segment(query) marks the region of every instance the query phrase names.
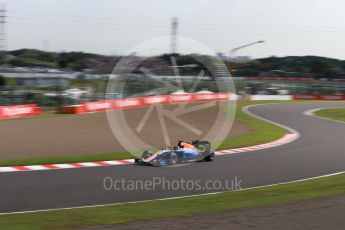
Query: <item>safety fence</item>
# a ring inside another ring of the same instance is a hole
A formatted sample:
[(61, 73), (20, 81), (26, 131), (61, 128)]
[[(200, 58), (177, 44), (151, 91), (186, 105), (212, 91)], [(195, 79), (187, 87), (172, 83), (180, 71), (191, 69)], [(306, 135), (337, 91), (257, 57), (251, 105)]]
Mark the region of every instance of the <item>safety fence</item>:
[[(185, 102), (217, 101), (228, 100), (238, 100), (239, 96), (234, 94), (226, 93), (192, 93), (188, 94), (178, 94), (149, 96), (143, 97), (130, 98), (106, 100), (102, 100), (90, 102), (85, 102), (81, 104), (77, 105), (64, 106), (62, 110), (64, 114), (79, 114), (99, 112), (103, 112), (109, 110), (119, 110), (131, 108), (147, 107), (151, 105), (155, 105), (159, 104), (164, 105)], [(4, 106), (0, 106), (0, 119), (6, 119), (26, 117), (37, 116), (41, 115), (42, 111), (39, 105), (35, 104), (23, 104), (25, 105)], [(301, 95), (253, 95), (249, 96), (249, 100), (292, 100), (345, 100), (345, 95), (329, 95), (307, 94)]]
[(106, 100), (91, 102), (85, 102), (80, 105), (66, 106), (63, 108), (64, 113), (71, 114), (78, 114), (85, 113), (100, 112), (110, 110), (119, 110), (123, 109), (132, 108), (146, 107), (151, 105), (162, 104), (171, 104), (185, 102), (211, 101), (230, 100), (237, 100), (237, 95), (226, 93), (193, 93), (191, 94), (162, 95), (131, 98), (122, 99)]

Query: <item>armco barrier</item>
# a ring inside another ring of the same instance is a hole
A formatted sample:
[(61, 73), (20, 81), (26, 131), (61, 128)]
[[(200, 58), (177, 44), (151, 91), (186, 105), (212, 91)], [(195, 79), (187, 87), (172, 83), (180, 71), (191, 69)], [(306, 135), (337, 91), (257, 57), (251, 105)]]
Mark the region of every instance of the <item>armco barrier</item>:
[(99, 112), (107, 110), (109, 110), (113, 109), (113, 105), (112, 101), (108, 100), (110, 101), (101, 101), (89, 102), (83, 103), (84, 108), (84, 112)]
[(162, 95), (142, 97), (121, 99), (111, 100), (107, 100), (90, 102), (86, 102), (81, 105), (75, 106), (65, 106), (63, 110), (66, 113), (74, 113), (72, 114), (83, 113), (100, 112), (108, 110), (118, 110), (130, 108), (146, 107), (155, 104), (170, 104), (182, 102), (210, 101), (227, 100), (237, 100), (237, 96), (232, 94), (226, 93), (196, 93), (192, 94), (184, 94), (166, 95)]
[(345, 95), (318, 95), (320, 94), (311, 95), (305, 94), (307, 95), (293, 95), (293, 100), (345, 100)]
[[(149, 106), (153, 104), (170, 104), (182, 102), (212, 101), (225, 100), (238, 100), (238, 95), (226, 93), (195, 93), (193, 94), (186, 94), (164, 95), (151, 96), (143, 97), (131, 98), (112, 100), (106, 100), (90, 102), (86, 102), (81, 105), (65, 106), (63, 109), (64, 113), (73, 114), (80, 114), (85, 113), (100, 112), (108, 110), (119, 110), (129, 108), (133, 108), (144, 107)], [(318, 95), (306, 94), (304, 95), (254, 95), (250, 96), (250, 100), (345, 100), (345, 95)]]
[(41, 115), (42, 112), (40, 107), (38, 105), (34, 104), (25, 104), (27, 105), (23, 105), (5, 106), (0, 106), (0, 119), (8, 119), (25, 117), (36, 116)]
[(255, 100), (253, 101), (260, 100), (292, 100), (292, 95), (252, 95), (251, 97), (250, 95), (250, 100)]
[(247, 80), (275, 80), (280, 81), (284, 80), (295, 81), (310, 81), (315, 79), (312, 77), (292, 77), (282, 76), (270, 77), (266, 76), (268, 77), (246, 77)]
[(345, 95), (320, 95), (320, 100), (345, 100)]
[(299, 95), (252, 95), (250, 96), (250, 100), (345, 100), (345, 95), (329, 95), (311, 94), (303, 94)]

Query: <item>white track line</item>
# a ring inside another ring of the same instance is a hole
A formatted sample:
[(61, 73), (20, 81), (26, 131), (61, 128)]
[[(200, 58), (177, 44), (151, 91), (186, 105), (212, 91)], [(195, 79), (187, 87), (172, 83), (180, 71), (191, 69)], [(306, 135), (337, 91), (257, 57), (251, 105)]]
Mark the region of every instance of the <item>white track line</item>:
[(97, 205), (80, 206), (64, 208), (48, 209), (36, 210), (30, 211), (12, 212), (4, 213), (0, 213), (0, 216), (15, 214), (22, 214), (33, 213), (44, 212), (59, 211), (77, 209), (90, 208), (103, 207), (112, 206), (116, 206), (130, 204), (143, 203), (157, 201), (174, 200), (192, 197), (194, 197), (212, 195), (221, 194), (227, 192), (238, 192), (263, 188), (272, 187), (280, 185), (292, 184), (295, 183), (307, 181), (318, 179), (325, 178), (333, 176), (340, 175), (345, 173), (345, 171), (341, 171), (341, 172), (334, 173), (320, 176), (303, 179), (286, 182), (284, 182), (272, 184), (247, 188), (236, 190), (231, 190), (216, 192), (200, 194), (182, 196), (165, 198), (155, 199), (146, 200), (140, 201), (134, 201), (118, 203), (103, 204)]
[(258, 104), (246, 106), (242, 108), (242, 111), (251, 116), (258, 119), (277, 126), (282, 128), (293, 134), (298, 135), (296, 136), (300, 137), (300, 133), (294, 129), (293, 129), (289, 127), (273, 121), (269, 120), (258, 115), (254, 114), (253, 113), (249, 111), (249, 108), (261, 105), (266, 105), (279, 104), (281, 103), (271, 103), (267, 104)]

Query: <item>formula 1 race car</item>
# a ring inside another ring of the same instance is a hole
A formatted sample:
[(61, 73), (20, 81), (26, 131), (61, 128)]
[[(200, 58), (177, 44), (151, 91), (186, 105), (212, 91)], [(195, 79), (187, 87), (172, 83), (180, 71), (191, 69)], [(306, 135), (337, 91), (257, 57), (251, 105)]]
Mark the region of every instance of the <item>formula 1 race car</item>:
[(160, 150), (155, 153), (149, 151), (144, 151), (141, 158), (135, 159), (135, 163), (143, 165), (162, 166), (173, 165), (181, 163), (188, 163), (202, 161), (213, 161), (215, 157), (215, 153), (211, 149), (211, 144), (207, 141), (201, 141), (197, 140), (192, 142), (192, 144), (183, 141), (179, 141), (177, 146), (172, 149), (168, 149), (170, 148)]

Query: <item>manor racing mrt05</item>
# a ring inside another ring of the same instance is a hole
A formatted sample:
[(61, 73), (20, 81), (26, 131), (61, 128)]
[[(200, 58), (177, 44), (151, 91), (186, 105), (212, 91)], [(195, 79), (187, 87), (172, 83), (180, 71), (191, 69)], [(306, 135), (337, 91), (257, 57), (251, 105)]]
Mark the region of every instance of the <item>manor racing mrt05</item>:
[(160, 150), (155, 153), (149, 150), (143, 152), (142, 157), (135, 159), (135, 163), (143, 165), (161, 166), (174, 165), (182, 163), (187, 163), (203, 161), (213, 161), (215, 157), (215, 154), (213, 150), (211, 150), (211, 146), (210, 142), (206, 141), (202, 141), (196, 140), (191, 143), (180, 141), (177, 143), (179, 144), (172, 149), (167, 148)]

